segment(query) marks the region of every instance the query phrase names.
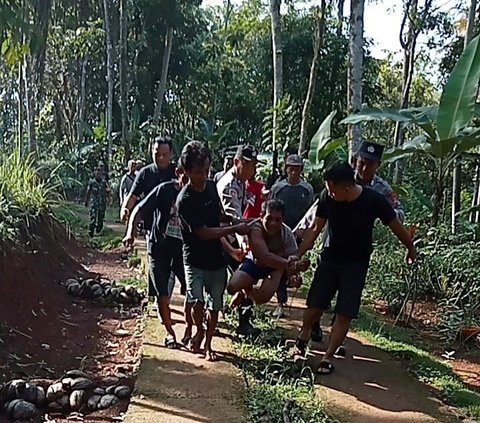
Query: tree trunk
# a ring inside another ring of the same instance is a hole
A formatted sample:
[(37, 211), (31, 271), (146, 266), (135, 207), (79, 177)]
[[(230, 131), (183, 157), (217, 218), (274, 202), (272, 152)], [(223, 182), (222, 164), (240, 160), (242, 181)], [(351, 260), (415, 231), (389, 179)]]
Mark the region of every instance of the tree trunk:
[(32, 75), (32, 71), (31, 58), (27, 56), (24, 61), (23, 70), (24, 87), (25, 103), (25, 114), (27, 127), (28, 139), (28, 151), (32, 154), (36, 154), (35, 126), (34, 102), (33, 98)]
[(122, 133), (122, 143), (124, 147), (125, 157), (126, 160), (130, 159), (130, 151), (128, 131), (127, 97), (128, 82), (127, 84), (128, 77), (127, 74), (127, 36), (128, 32), (127, 25), (127, 0), (120, 0), (120, 79), (120, 101), (121, 111)]
[[(461, 209), (461, 181), (462, 177), (461, 158), (459, 157), (455, 162), (453, 171), (452, 200), (451, 230), (451, 233), (455, 235), (458, 224), (458, 214)], [(464, 41), (464, 51), (472, 38), (475, 22), (475, 16), (477, 5), (477, 0), (471, 0), (468, 16), (466, 31)]]
[(281, 35), (281, 16), (280, 14), (281, 0), (270, 0), (271, 27), (272, 31), (272, 42), (273, 64), (273, 71), (274, 75), (273, 86), (273, 104), (274, 108), (273, 119), (272, 146), (272, 150), (276, 152), (277, 146), (277, 113), (276, 108), (283, 96), (283, 57)]
[(321, 7), (318, 13), (315, 30), (313, 58), (310, 70), (309, 82), (302, 113), (300, 135), (298, 154), (305, 158), (308, 148), (307, 136), (310, 110), (314, 94), (320, 54), (320, 50), (323, 44), (323, 37), (325, 21), (325, 16), (326, 0), (321, 0)]
[(18, 66), (18, 113), (18, 122), (17, 120), (18, 128), (18, 140), (17, 142), (20, 154), (23, 150), (24, 126), (23, 127), (24, 121), (24, 89), (23, 66), (23, 62), (24, 61), (20, 60)]
[(343, 28), (344, 10), (344, 6), (345, 0), (338, 0), (337, 7), (337, 24), (336, 33), (337, 37), (341, 37)]
[(112, 65), (113, 67), (113, 51), (112, 36), (110, 20), (110, 15), (109, 0), (103, 0), (104, 16), (104, 24), (106, 36), (107, 67), (107, 80), (108, 88), (106, 112), (106, 125), (107, 147), (107, 168), (109, 168), (112, 160), (112, 136), (113, 102), (114, 82)]
[[(363, 58), (363, 53), (364, 39), (363, 35), (364, 21), (364, 0), (351, 0), (350, 21), (350, 60), (348, 72), (348, 95), (347, 102), (348, 114), (359, 112), (362, 105), (362, 96)], [(352, 161), (353, 156), (360, 146), (361, 140), (361, 124), (349, 125), (349, 132), (348, 136), (349, 142), (349, 157)]]
[(168, 27), (165, 40), (165, 46), (162, 65), (161, 76), (159, 86), (157, 92), (156, 101), (153, 119), (153, 124), (157, 127), (159, 124), (160, 118), (163, 101), (166, 90), (168, 71), (171, 52), (173, 41), (173, 27)]

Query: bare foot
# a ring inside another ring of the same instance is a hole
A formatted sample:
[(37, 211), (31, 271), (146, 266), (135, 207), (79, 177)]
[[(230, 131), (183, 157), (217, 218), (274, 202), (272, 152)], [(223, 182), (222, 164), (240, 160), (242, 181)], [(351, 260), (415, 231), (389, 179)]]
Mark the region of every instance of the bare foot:
[(212, 350), (211, 347), (205, 349), (205, 353), (207, 361), (214, 362), (218, 360), (218, 358), (215, 351)]
[(243, 291), (239, 291), (233, 296), (230, 302), (230, 307), (233, 309), (237, 308), (242, 302), (245, 298), (245, 295)]
[(204, 332), (197, 332), (196, 334), (191, 340), (189, 348), (192, 353), (197, 354), (202, 352), (201, 350), (201, 346), (204, 336)]

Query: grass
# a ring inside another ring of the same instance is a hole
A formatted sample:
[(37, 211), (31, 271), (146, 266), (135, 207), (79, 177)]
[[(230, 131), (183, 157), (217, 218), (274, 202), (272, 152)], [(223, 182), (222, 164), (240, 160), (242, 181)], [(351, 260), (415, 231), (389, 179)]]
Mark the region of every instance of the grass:
[(406, 363), (408, 371), (420, 381), (432, 387), (443, 401), (461, 409), (470, 416), (476, 419), (480, 419), (480, 393), (468, 388), (454, 372), (447, 362), (442, 362), (420, 346), (420, 340), (415, 335), (414, 331), (402, 328), (394, 327), (390, 324), (383, 322), (373, 313), (367, 310), (363, 310), (359, 319), (354, 322), (353, 329), (368, 339), (377, 347), (391, 354), (398, 359)]
[(146, 291), (146, 282), (144, 278), (132, 277), (126, 277), (117, 281), (118, 284), (124, 286), (132, 286), (137, 289), (144, 291)]
[[(315, 377), (311, 369), (302, 362), (295, 362), (283, 337), (281, 329), (275, 326), (265, 310), (259, 307), (257, 311), (256, 325), (262, 332), (256, 339), (237, 339), (234, 343), (235, 351), (238, 358), (237, 365), (242, 369), (246, 385), (244, 398), (250, 421), (254, 423), (275, 423), (285, 421), (300, 423), (328, 423), (335, 422), (324, 413), (322, 404), (315, 394), (314, 381)], [(232, 330), (234, 326), (233, 315), (229, 315), (226, 322)]]
[[(88, 235), (88, 210), (84, 205), (73, 203), (62, 203), (57, 204), (54, 208), (54, 214), (60, 221), (66, 225), (67, 229), (73, 233), (79, 238), (103, 251), (111, 250), (120, 247), (122, 244), (122, 236), (121, 236), (110, 228), (104, 227), (100, 233), (95, 235), (92, 240)], [(115, 212), (115, 211), (109, 212), (112, 216)]]

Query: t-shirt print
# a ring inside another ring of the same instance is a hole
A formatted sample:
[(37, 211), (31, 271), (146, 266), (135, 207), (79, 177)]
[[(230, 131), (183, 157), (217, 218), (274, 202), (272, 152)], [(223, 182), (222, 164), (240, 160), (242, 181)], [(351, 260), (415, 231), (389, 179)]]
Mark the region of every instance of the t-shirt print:
[(174, 238), (179, 239), (183, 241), (181, 230), (181, 222), (176, 205), (173, 203), (170, 210), (170, 216), (165, 231), (165, 235)]

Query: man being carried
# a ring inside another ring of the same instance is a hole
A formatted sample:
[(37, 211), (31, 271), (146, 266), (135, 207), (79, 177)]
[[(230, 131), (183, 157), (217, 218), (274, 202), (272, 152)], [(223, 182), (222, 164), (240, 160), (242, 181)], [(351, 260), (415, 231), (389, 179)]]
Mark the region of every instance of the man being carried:
[[(257, 304), (263, 304), (268, 302), (277, 290), (280, 279), (286, 271), (290, 276), (307, 269), (310, 263), (306, 260), (288, 260), (288, 258), (297, 252), (297, 245), (293, 233), (283, 222), (283, 216), (285, 209), (283, 202), (276, 200), (269, 200), (265, 205), (262, 218), (252, 222), (248, 240), (251, 253), (250, 258), (245, 259), (234, 273), (227, 287), (229, 294), (234, 295), (232, 306), (239, 306), (245, 298), (249, 298)], [(254, 286), (262, 278), (262, 282), (259, 288)]]
[(102, 168), (98, 167), (95, 170), (94, 177), (89, 181), (86, 193), (85, 204), (86, 208), (90, 206), (89, 213), (90, 219), (88, 235), (93, 238), (95, 231), (98, 233), (102, 230), (105, 217), (105, 211), (107, 206), (111, 201), (111, 192), (108, 183), (104, 178)]
[[(181, 164), (188, 178), (188, 183), (181, 191), (177, 199), (177, 206), (182, 225), (184, 261), (187, 285), (187, 301), (193, 304), (193, 318), (197, 331), (192, 341), (191, 350), (199, 353), (204, 336), (205, 340), (204, 350), (209, 361), (216, 361), (216, 355), (212, 347), (212, 338), (217, 324), (219, 311), (223, 308), (223, 296), (226, 284), (226, 269), (222, 251), (222, 245), (220, 239), (231, 234), (248, 235), (249, 227), (243, 223), (231, 226), (220, 227), (221, 209), (220, 199), (213, 181), (206, 180), (211, 161), (211, 154), (207, 147), (197, 141), (192, 141), (184, 146), (181, 156)], [(206, 337), (203, 326), (205, 306), (207, 310), (207, 326)]]
[(129, 194), (134, 182), (136, 174), (136, 164), (135, 160), (129, 160), (127, 165), (128, 169), (126, 173), (122, 177), (119, 188), (119, 203), (121, 207), (125, 199), (128, 194)]
[[(285, 205), (285, 213), (284, 222), (290, 229), (294, 229), (307, 212), (313, 203), (314, 197), (313, 187), (301, 177), (304, 165), (303, 160), (298, 154), (291, 154), (286, 159), (285, 166), (287, 178), (276, 183), (272, 188), (270, 192), (270, 198), (281, 200)], [(277, 292), (278, 307), (273, 313), (275, 317), (282, 317), (285, 313), (284, 309), (288, 301), (288, 291), (287, 293), (288, 279), (286, 273), (281, 280)]]
[[(166, 330), (169, 336), (165, 340), (165, 347), (172, 348), (177, 348), (176, 335), (172, 326), (169, 296), (169, 279), (172, 271), (179, 280), (182, 287), (182, 295), (185, 295), (185, 279), (182, 252), (182, 239), (180, 223), (175, 203), (179, 191), (187, 182), (187, 178), (181, 166), (177, 166), (176, 172), (177, 180), (162, 183), (152, 190), (134, 209), (129, 220), (127, 232), (123, 240), (126, 246), (133, 246), (137, 224), (142, 217), (152, 222), (152, 226), (147, 229), (149, 267), (148, 272), (150, 281), (157, 298), (160, 315)], [(191, 313), (191, 305), (185, 300), (185, 313), (186, 329), (182, 342), (186, 343), (190, 339), (193, 323)]]
[[(241, 221), (243, 218), (243, 214), (248, 204), (249, 196), (246, 187), (246, 181), (254, 176), (256, 171), (257, 159), (258, 152), (255, 147), (248, 145), (243, 145), (238, 147), (237, 151), (234, 158), (234, 165), (220, 180), (217, 184), (217, 188), (225, 214), (236, 221)], [(253, 313), (253, 301), (247, 297), (239, 308), (239, 324), (235, 332), (241, 335), (256, 335), (260, 332), (249, 322)], [(229, 267), (232, 272), (236, 270), (243, 258), (244, 242), (241, 238), (230, 237), (222, 241), (226, 252), (230, 256), (228, 260)]]
[(304, 355), (313, 325), (330, 306), (330, 302), (338, 291), (335, 313), (336, 317), (326, 353), (319, 366), (319, 374), (330, 374), (334, 369), (332, 361), (336, 350), (343, 341), (349, 329), (351, 320), (357, 317), (372, 251), (372, 235), (374, 223), (377, 218), (387, 225), (408, 250), (407, 260), (410, 264), (415, 259), (416, 253), (415, 247), (409, 234), (384, 196), (355, 182), (354, 170), (345, 161), (334, 166), (325, 173), (326, 189), (321, 193), (313, 227), (307, 230), (295, 260), (301, 258), (312, 246), (328, 220), (328, 236), (329, 242), (320, 255), (316, 271), (307, 298), (307, 308), (304, 312), (303, 326), (296, 343), (298, 353)]

